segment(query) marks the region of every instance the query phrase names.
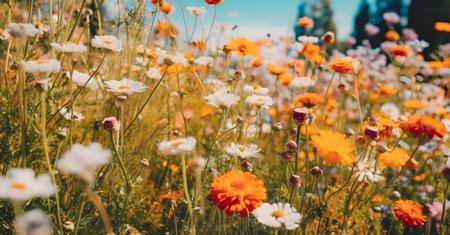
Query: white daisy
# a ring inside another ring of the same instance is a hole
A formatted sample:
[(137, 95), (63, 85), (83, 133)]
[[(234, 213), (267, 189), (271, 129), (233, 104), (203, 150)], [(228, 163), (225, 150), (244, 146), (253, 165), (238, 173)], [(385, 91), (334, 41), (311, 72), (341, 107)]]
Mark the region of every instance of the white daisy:
[(8, 31), (0, 28), (0, 40), (8, 40), (10, 37), (10, 35)]
[(232, 142), (230, 146), (228, 146), (224, 147), (224, 150), (229, 154), (233, 156), (237, 156), (243, 158), (256, 158), (260, 156), (259, 151), (260, 153), (261, 149), (258, 149), (258, 146), (254, 144), (250, 144), (250, 146), (249, 147), (242, 145)]
[(186, 7), (187, 11), (191, 14), (195, 16), (202, 16), (207, 13), (207, 10), (205, 8), (201, 7), (193, 6), (189, 6), (191, 7)]
[(158, 149), (161, 154), (166, 155), (176, 155), (185, 153), (193, 151), (195, 148), (196, 143), (196, 139), (193, 137), (189, 137), (185, 138), (180, 138), (175, 140), (169, 141), (163, 141), (158, 144)]
[(303, 217), (299, 214), (294, 207), (291, 207), (289, 203), (278, 203), (274, 204), (264, 203), (261, 206), (253, 211), (253, 214), (259, 222), (267, 226), (276, 228), (280, 228), (284, 224), (287, 230), (291, 230), (296, 229), (299, 225), (300, 219)]
[(48, 215), (47, 215), (40, 209), (36, 208), (25, 212), (24, 214), (16, 218), (16, 225), (17, 233), (21, 235), (50, 235), (52, 231), (51, 226), (51, 221)]
[(376, 171), (370, 167), (374, 165), (367, 162), (359, 162), (357, 165), (357, 171), (354, 175), (359, 182), (364, 181), (372, 183), (381, 181), (385, 178), (384, 177), (380, 175), (382, 174), (380, 170), (377, 169)]
[(389, 116), (392, 120), (397, 121), (400, 116), (400, 111), (398, 107), (395, 104), (391, 103), (386, 103), (388, 104), (383, 104), (380, 109), (383, 113)]
[(91, 40), (91, 44), (93, 47), (110, 50), (112, 51), (119, 52), (122, 50), (122, 44), (115, 36), (107, 35), (103, 36), (99, 36), (97, 35)]
[(258, 84), (256, 84), (252, 86), (248, 85), (245, 85), (243, 88), (244, 92), (245, 92), (252, 95), (254, 94), (261, 95), (266, 95), (269, 91), (269, 89), (267, 88), (262, 87)]
[[(76, 70), (73, 70), (72, 77), (72, 82), (79, 86), (83, 86), (88, 80), (90, 81), (87, 83), (86, 87), (90, 88), (90, 89), (94, 90), (98, 88), (98, 84), (96, 80), (94, 79), (93, 79), (89, 80), (89, 78), (90, 79), (90, 75), (80, 72)], [(70, 73), (68, 72), (66, 74), (68, 79), (69, 77), (70, 79)]]
[(268, 109), (273, 103), (273, 101), (271, 97), (269, 96), (258, 95), (254, 94), (255, 95), (248, 96), (246, 99), (246, 103), (250, 104), (251, 105), (261, 106), (262, 108), (266, 108)]
[(151, 69), (150, 67), (146, 73), (146, 75), (148, 78), (155, 79), (159, 79), (157, 80), (161, 79), (162, 75), (161, 77), (161, 72), (160, 68), (156, 67), (151, 67)]
[(52, 182), (51, 177), (47, 174), (41, 174), (36, 177), (35, 173), (32, 169), (24, 168), (11, 168), (5, 176), (0, 176), (0, 199), (8, 199), (21, 202), (29, 200), (34, 197), (49, 197), (55, 193), (55, 186)]
[(87, 47), (82, 44), (76, 44), (72, 42), (63, 42), (65, 43), (59, 42), (61, 43), (52, 43), (50, 44), (53, 49), (57, 52), (72, 53), (82, 53), (87, 51)]
[(29, 23), (10, 23), (7, 29), (10, 34), (14, 37), (32, 37), (36, 35), (39, 31), (33, 24)]
[(119, 81), (115, 80), (106, 81), (104, 82), (108, 89), (107, 90), (112, 92), (116, 94), (117, 95), (130, 95), (137, 92), (142, 92), (146, 90), (147, 88), (143, 83), (125, 78), (123, 78), (123, 79)]
[(209, 104), (220, 107), (228, 107), (228, 108), (233, 104), (237, 103), (240, 99), (241, 98), (237, 95), (227, 93), (225, 89), (221, 89), (213, 94), (203, 97), (208, 101)]
[(157, 63), (159, 64), (163, 64), (165, 59), (169, 59), (170, 60), (174, 63), (177, 63), (182, 65), (185, 66), (187, 65), (187, 59), (181, 54), (175, 54), (171, 52), (165, 51), (167, 50), (162, 50), (161, 48), (157, 47), (154, 51), (154, 53), (158, 56)]
[(80, 113), (73, 111), (72, 116), (71, 115), (71, 111), (64, 107), (65, 108), (61, 108), (59, 112), (66, 120), (70, 120), (73, 119), (73, 121), (80, 121), (84, 119), (84, 115)]
[(93, 174), (96, 169), (101, 166), (105, 164), (109, 161), (111, 154), (109, 150), (105, 149), (98, 143), (92, 143), (88, 146), (84, 146), (78, 143), (73, 145), (71, 149), (63, 155), (61, 159), (57, 161), (56, 166), (62, 173), (67, 174), (74, 174), (88, 181), (92, 180)]
[(59, 61), (54, 59), (45, 60), (43, 59), (38, 59), (40, 60), (28, 61), (22, 61), (22, 63), (24, 67), (25, 72), (27, 72), (32, 73), (35, 78), (46, 78), (48, 77), (50, 73), (59, 71), (61, 66)]
[(290, 88), (306, 88), (312, 86), (314, 86), (316, 82), (310, 78), (308, 77), (295, 77), (291, 82), (289, 85)]
[(298, 37), (298, 41), (299, 41), (305, 44), (314, 44), (318, 42), (319, 40), (320, 39), (314, 36), (305, 36), (303, 35)]
[(195, 65), (196, 64), (206, 66), (211, 66), (213, 63), (214, 59), (212, 57), (206, 56), (201, 56), (194, 60)]

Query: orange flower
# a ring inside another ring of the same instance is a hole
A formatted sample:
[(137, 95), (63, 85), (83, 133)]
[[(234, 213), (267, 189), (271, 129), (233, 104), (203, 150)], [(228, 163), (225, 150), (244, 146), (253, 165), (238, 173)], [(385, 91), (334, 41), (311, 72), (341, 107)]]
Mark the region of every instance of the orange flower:
[(438, 121), (429, 116), (423, 115), (413, 115), (409, 116), (407, 121), (400, 123), (400, 127), (404, 130), (410, 132), (415, 138), (419, 135), (424, 136), (428, 136), (431, 140), (435, 136), (442, 138), (447, 135), (447, 131), (444, 124), (440, 121)]
[(312, 57), (313, 55), (318, 54), (320, 55), (320, 46), (307, 43), (306, 43), (303, 48), (301, 52), (301, 54), (306, 55), (304, 56)]
[(264, 58), (259, 57), (259, 58), (252, 60), (251, 63), (253, 67), (257, 68), (263, 65), (264, 60), (262, 59)]
[(392, 52), (395, 56), (399, 56), (408, 57), (409, 54), (411, 50), (409, 47), (402, 45), (397, 45), (393, 47), (392, 48), (391, 50)]
[(422, 212), (422, 206), (419, 204), (414, 203), (412, 200), (399, 200), (394, 203), (394, 213), (399, 220), (406, 226), (410, 228), (416, 227), (421, 227), (424, 225), (427, 220), (427, 216), (425, 216)]
[(354, 69), (353, 64), (351, 61), (340, 59), (342, 58), (337, 58), (337, 59), (329, 63), (329, 67), (334, 71), (340, 74), (345, 74), (352, 73)]
[(255, 56), (255, 57), (259, 56), (259, 50), (258, 48), (253, 41), (249, 41), (247, 38), (243, 37), (244, 38), (235, 39), (231, 39), (231, 40), (226, 46), (225, 44), (225, 49), (229, 50), (228, 55), (229, 56), (230, 56), (232, 52), (237, 52), (240, 57), (244, 57), (246, 55)]
[(217, 5), (222, 3), (224, 1), (222, 0), (205, 0), (206, 3), (210, 5)]
[(403, 102), (403, 106), (408, 109), (411, 109), (418, 110), (422, 109), (426, 107), (426, 105), (425, 105), (419, 100), (407, 100)]
[(380, 88), (380, 95), (385, 96), (392, 96), (396, 94), (397, 92), (398, 91), (394, 88), (389, 87), (387, 84), (382, 84)]
[(298, 96), (294, 99), (294, 106), (296, 107), (300, 107), (303, 105), (309, 108), (310, 108), (318, 104), (323, 102), (324, 100), (321, 96), (315, 93), (306, 93)]
[(400, 35), (395, 31), (394, 30), (390, 30), (386, 32), (385, 36), (388, 40), (393, 41), (398, 41), (400, 39)]
[(445, 32), (450, 32), (450, 23), (448, 22), (436, 22), (434, 26), (434, 28), (436, 31)]
[(176, 191), (171, 191), (167, 193), (160, 196), (159, 199), (159, 203), (168, 203), (168, 202), (176, 200), (184, 195), (182, 190), (178, 190)]
[(231, 216), (235, 211), (239, 211), (242, 218), (246, 217), (248, 214), (247, 212), (251, 213), (255, 209), (259, 207), (263, 202), (262, 200), (267, 200), (266, 189), (264, 186), (264, 182), (260, 180), (255, 180), (256, 176), (248, 172), (243, 172), (239, 170), (234, 171), (231, 171), (219, 177), (215, 178), (211, 185), (211, 191), (210, 195), (212, 199), (218, 206), (220, 210), (226, 209), (226, 213)]
[(341, 163), (345, 166), (349, 166), (356, 161), (354, 153), (355, 148), (350, 139), (347, 139), (344, 134), (339, 133), (335, 133), (331, 131), (327, 130), (320, 130), (318, 135), (310, 137), (312, 139), (311, 143), (317, 150), (318, 155), (323, 157), (325, 164), (330, 165), (341, 164)]
[(436, 71), (441, 69), (445, 67), (444, 66), (443, 62), (439, 61), (430, 61), (429, 60), (428, 65), (432, 70)]
[(205, 50), (207, 47), (207, 43), (202, 41), (202, 39), (198, 39), (194, 41), (189, 43), (190, 47), (201, 51)]
[(268, 64), (267, 66), (268, 72), (274, 75), (279, 75), (283, 74), (287, 72), (289, 68), (285, 66), (282, 66), (274, 64)]
[(309, 28), (314, 26), (314, 24), (313, 20), (307, 17), (301, 17), (303, 18), (299, 18), (298, 22), (299, 26), (306, 27), (304, 28)]
[(292, 75), (286, 73), (279, 75), (279, 80), (280, 84), (285, 85), (283, 86), (288, 86), (294, 78)]
[(173, 5), (163, 2), (158, 6), (158, 8), (161, 12), (165, 14), (169, 14), (175, 11), (175, 7)]
[(391, 152), (386, 152), (380, 155), (379, 158), (379, 162), (382, 168), (383, 167), (388, 167), (394, 169), (398, 168), (399, 169), (406, 164), (406, 160), (410, 157), (408, 157), (406, 151), (398, 147)]

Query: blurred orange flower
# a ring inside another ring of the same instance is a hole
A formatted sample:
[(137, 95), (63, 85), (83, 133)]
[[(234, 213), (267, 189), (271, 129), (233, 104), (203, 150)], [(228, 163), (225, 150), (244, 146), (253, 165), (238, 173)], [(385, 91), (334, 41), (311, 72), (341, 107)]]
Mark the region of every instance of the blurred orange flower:
[(222, 0), (205, 0), (206, 3), (210, 5), (217, 5), (222, 3), (224, 1)]
[(391, 48), (392, 53), (396, 56), (399, 56), (408, 57), (409, 54), (411, 50), (409, 47), (402, 45), (397, 45)]
[(403, 106), (408, 109), (411, 109), (418, 110), (422, 109), (426, 107), (426, 105), (425, 105), (419, 100), (407, 100), (403, 102)]
[(350, 139), (347, 139), (344, 134), (327, 130), (320, 130), (318, 135), (310, 137), (312, 139), (311, 143), (317, 150), (317, 154), (323, 157), (325, 164), (329, 165), (342, 164), (345, 166), (349, 166), (356, 161), (354, 153), (355, 148)]
[(175, 7), (173, 5), (163, 2), (158, 6), (158, 8), (161, 12), (165, 14), (169, 14), (175, 11)]
[(257, 58), (251, 61), (252, 66), (256, 68), (257, 68), (263, 65), (264, 60), (260, 57), (258, 58)]
[(334, 71), (340, 74), (347, 74), (352, 73), (354, 69), (352, 61), (344, 60), (340, 58), (337, 58), (337, 59), (329, 63), (329, 67)]
[(396, 147), (392, 152), (386, 152), (380, 155), (379, 158), (379, 162), (382, 168), (383, 167), (388, 167), (394, 169), (398, 168), (399, 169), (406, 164), (406, 161), (408, 157), (406, 151), (400, 148), (401, 147)]
[(387, 31), (385, 35), (386, 39), (390, 40), (391, 41), (398, 41), (400, 39), (400, 35), (395, 31), (394, 30), (390, 30), (388, 31)]
[(306, 107), (310, 108), (318, 104), (323, 102), (324, 100), (321, 96), (315, 93), (306, 93), (298, 96), (294, 99), (294, 106), (296, 107), (300, 107), (303, 105)]
[(228, 55), (229, 56), (230, 56), (232, 52), (237, 52), (240, 57), (244, 57), (246, 55), (254, 56), (255, 57), (259, 56), (259, 50), (258, 48), (253, 41), (249, 41), (247, 38), (243, 37), (244, 38), (235, 39), (231, 39), (225, 47), (225, 49), (229, 50)]
[(436, 31), (445, 32), (450, 32), (450, 22), (436, 22), (434, 26), (434, 28)]
[(274, 75), (279, 75), (283, 74), (287, 72), (289, 68), (286, 66), (282, 66), (274, 64), (268, 64), (267, 66), (268, 72)]
[(415, 137), (420, 136), (418, 135), (427, 136), (431, 139), (436, 136), (442, 138), (447, 135), (447, 131), (444, 124), (440, 121), (438, 121), (429, 116), (423, 115), (413, 115), (408, 117), (408, 120), (400, 123), (400, 127), (404, 130), (409, 132)]
[(301, 17), (303, 18), (299, 18), (298, 22), (299, 26), (306, 27), (304, 28), (309, 28), (314, 26), (314, 24), (313, 20), (307, 17)]

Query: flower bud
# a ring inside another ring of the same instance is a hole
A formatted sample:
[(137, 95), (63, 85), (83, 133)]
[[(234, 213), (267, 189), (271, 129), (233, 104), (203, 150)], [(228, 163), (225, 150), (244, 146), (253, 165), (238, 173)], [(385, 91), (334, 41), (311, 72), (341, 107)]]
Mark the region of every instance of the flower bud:
[(198, 156), (192, 157), (194, 158), (189, 159), (189, 163), (190, 169), (191, 169), (195, 172), (199, 173), (204, 168), (206, 164), (206, 160), (202, 157)]
[(391, 198), (395, 200), (397, 200), (401, 198), (401, 194), (397, 191), (393, 191), (390, 195)]
[(127, 96), (126, 96), (120, 95), (122, 96), (117, 96), (115, 102), (116, 106), (119, 107), (123, 106), (125, 103), (127, 99)]
[(167, 58), (164, 58), (164, 63), (166, 66), (170, 66), (174, 64), (174, 63), (171, 59)]
[(293, 187), (300, 187), (301, 183), (301, 180), (299, 176), (297, 175), (292, 175), (291, 177), (290, 175), (289, 182)]
[(370, 139), (371, 140), (377, 140), (379, 137), (379, 132), (378, 128), (377, 128), (373, 126), (370, 126), (366, 127), (364, 131), (364, 135)]
[(65, 230), (70, 232), (74, 230), (75, 226), (74, 226), (73, 222), (69, 221), (66, 221), (63, 225), (63, 227)]
[(105, 118), (102, 123), (103, 128), (108, 131), (118, 131), (120, 129), (120, 125), (118, 121), (115, 117), (107, 117), (109, 118)]
[(64, 127), (58, 127), (56, 134), (57, 136), (60, 140), (64, 140), (67, 136), (67, 129)]
[(390, 152), (393, 151), (389, 149), (384, 142), (378, 142), (375, 144), (375, 148), (377, 152), (377, 153), (382, 154), (386, 152)]
[(245, 79), (246, 77), (245, 73), (243, 72), (245, 71), (240, 70), (236, 70), (236, 73), (235, 71), (234, 76), (236, 80)]
[(241, 164), (241, 168), (244, 172), (245, 171), (251, 172), (252, 170), (252, 164), (248, 162), (244, 162)]
[(360, 136), (356, 137), (354, 141), (357, 146), (364, 146), (366, 145), (368, 140), (363, 136)]
[(44, 79), (42, 80), (38, 80), (35, 82), (35, 86), (34, 87), (37, 91), (41, 92), (46, 91), (48, 90), (49, 80), (51, 79)]
[(293, 128), (289, 130), (289, 132), (291, 135), (292, 136), (296, 136), (297, 134), (297, 129), (295, 128)]
[(346, 128), (345, 130), (345, 134), (350, 135), (350, 136), (355, 134), (355, 133), (354, 129), (350, 128)]
[(335, 40), (335, 36), (333, 32), (329, 31), (325, 33), (322, 37), (322, 41), (326, 44), (328, 45), (333, 43)]
[(450, 180), (450, 166), (447, 165), (443, 167), (439, 172), (445, 179)]
[(283, 129), (283, 125), (280, 123), (278, 122), (274, 124), (273, 125), (272, 129), (275, 131), (279, 131)]
[(378, 118), (374, 116), (370, 116), (368, 120), (368, 124), (371, 126), (377, 126), (379, 124), (379, 120)]
[(147, 159), (143, 159), (139, 162), (142, 164), (146, 166), (149, 166), (149, 161)]
[(287, 149), (291, 152), (293, 152), (297, 151), (298, 147), (295, 141), (291, 140), (286, 144)]
[(286, 161), (286, 162), (291, 160), (293, 157), (292, 152), (284, 152), (281, 154), (281, 158), (285, 161)]
[(176, 137), (180, 136), (180, 134), (178, 130), (174, 130), (174, 132), (173, 130), (171, 134)]
[(302, 125), (306, 123), (307, 123), (310, 113), (309, 115), (309, 110), (305, 108), (295, 108), (293, 112), (293, 116), (294, 122), (298, 125)]
[(316, 167), (318, 166), (314, 167), (310, 169), (310, 173), (315, 176), (320, 176), (322, 174), (322, 170), (318, 167)]
[(338, 90), (342, 93), (347, 91), (348, 89), (348, 85), (345, 83), (342, 82), (338, 84)]

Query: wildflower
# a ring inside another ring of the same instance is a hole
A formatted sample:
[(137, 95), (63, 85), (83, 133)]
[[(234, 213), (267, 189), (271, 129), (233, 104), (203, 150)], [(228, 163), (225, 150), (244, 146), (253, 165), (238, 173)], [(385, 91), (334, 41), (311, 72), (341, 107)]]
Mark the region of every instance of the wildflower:
[(286, 162), (290, 161), (293, 157), (293, 155), (291, 151), (285, 151), (287, 152), (282, 152), (281, 157), (282, 160)]
[(318, 104), (322, 103), (324, 100), (321, 96), (315, 93), (305, 93), (298, 96), (294, 99), (294, 106), (297, 107), (303, 105), (306, 107), (311, 108)]
[(217, 5), (222, 3), (224, 1), (222, 0), (205, 0), (205, 4), (206, 3), (210, 5)]
[(257, 57), (259, 56), (259, 51), (258, 47), (253, 41), (249, 41), (247, 38), (243, 37), (244, 38), (235, 39), (231, 39), (225, 47), (225, 48), (230, 51), (228, 52), (228, 56), (230, 56), (232, 52), (237, 52), (240, 57), (244, 57), (246, 55)]
[(351, 61), (340, 59), (342, 58), (337, 58), (337, 59), (333, 61), (328, 64), (331, 69), (335, 72), (339, 73), (340, 74), (345, 74), (352, 73), (354, 69), (353, 64)]
[(274, 75), (278, 76), (282, 74), (284, 74), (290, 69), (286, 66), (282, 66), (274, 64), (268, 64), (267, 66), (268, 72)]
[(401, 196), (400, 192), (396, 191), (393, 191), (390, 195), (391, 198), (397, 200), (401, 198)]
[(116, 118), (114, 117), (107, 117), (109, 118), (105, 118), (102, 123), (104, 129), (108, 131), (118, 131), (120, 128), (120, 124)]
[(69, 221), (66, 221), (63, 225), (63, 227), (65, 230), (70, 232), (74, 230), (75, 228), (75, 224), (74, 226), (73, 222)]
[(158, 9), (163, 13), (165, 14), (169, 14), (175, 11), (175, 7), (174, 6), (163, 1), (162, 3), (158, 5)]
[(154, 51), (154, 52), (158, 57), (158, 64), (162, 64), (163, 63), (167, 65), (168, 66), (172, 65), (174, 63), (181, 64), (182, 66), (186, 66), (187, 62), (187, 60), (183, 55), (179, 54), (175, 54), (171, 52), (165, 51), (167, 50), (162, 50), (161, 48), (157, 47)]
[(260, 153), (261, 149), (259, 149), (257, 145), (251, 143), (249, 147), (239, 144), (235, 144), (233, 141), (230, 146), (226, 146), (224, 149), (228, 154), (239, 157), (244, 158), (256, 158), (260, 156)]
[(397, 169), (399, 169), (406, 164), (406, 161), (408, 157), (406, 151), (399, 147), (397, 147), (391, 152), (386, 152), (380, 155), (379, 157), (379, 161), (381, 165), (382, 166), (389, 167), (393, 169), (399, 168)]
[(383, 19), (387, 22), (392, 24), (396, 24), (399, 23), (400, 19), (399, 15), (397, 13), (393, 12), (387, 12), (389, 13), (384, 13), (383, 15)]
[[(85, 73), (80, 72), (76, 70), (73, 70), (72, 75), (72, 82), (79, 86), (83, 86), (86, 84), (86, 88), (87, 87), (93, 90), (95, 90), (98, 88), (98, 84), (96, 80), (95, 79), (91, 79), (91, 76)], [(66, 75), (69, 79), (70, 76), (70, 73), (68, 72), (67, 71)], [(86, 82), (87, 82), (88, 82), (87, 85)], [(89, 82), (88, 81), (89, 79)]]
[(263, 58), (259, 57), (251, 61), (252, 66), (256, 68), (257, 68), (263, 65), (264, 61)]
[(112, 92), (116, 94), (117, 95), (127, 96), (137, 92), (142, 92), (144, 91), (148, 88), (141, 83), (142, 82), (132, 80), (125, 78), (123, 78), (123, 79), (119, 81), (115, 80), (106, 81), (104, 82), (105, 84), (108, 89), (107, 90)]
[(208, 101), (209, 104), (220, 107), (224, 107), (228, 108), (233, 104), (237, 103), (240, 99), (240, 97), (238, 95), (232, 94), (227, 93), (225, 89), (221, 89), (213, 94), (211, 94), (207, 96), (203, 97)]
[(306, 28), (310, 28), (314, 26), (314, 24), (313, 20), (307, 17), (301, 17), (303, 18), (299, 18), (298, 22), (299, 26)]
[(93, 180), (93, 174), (96, 169), (101, 166), (105, 164), (109, 161), (111, 154), (109, 150), (105, 149), (98, 143), (91, 143), (90, 145), (86, 146), (76, 143), (72, 147), (68, 152), (64, 153), (61, 159), (57, 161), (56, 166), (59, 170), (65, 174), (74, 174), (90, 182)]
[(7, 30), (13, 37), (32, 37), (36, 35), (39, 32), (37, 28), (33, 24), (29, 23), (9, 23)]
[(158, 149), (161, 154), (166, 155), (176, 155), (185, 153), (193, 151), (197, 142), (195, 138), (193, 137), (188, 137), (186, 138), (180, 138), (175, 140), (169, 141), (163, 141), (158, 144)]
[(418, 110), (426, 108), (426, 104), (425, 106), (420, 100), (407, 100), (403, 102), (403, 106), (408, 109)]
[(46, 79), (37, 80), (36, 79), (34, 88), (38, 91), (40, 92), (47, 91), (49, 87), (50, 83), (50, 78), (48, 78)]
[(412, 50), (408, 47), (404, 45), (396, 45), (391, 48), (392, 53), (396, 56), (408, 57), (411, 51)]
[(85, 118), (83, 114), (73, 111), (72, 112), (66, 108), (61, 108), (60, 111), (59, 111), (62, 116), (67, 120), (80, 121), (84, 119)]
[(66, 138), (67, 136), (67, 128), (63, 127), (58, 127), (57, 130), (56, 134), (59, 139), (62, 140)]
[(316, 166), (310, 169), (310, 173), (315, 176), (319, 176), (322, 175), (323, 171), (318, 167)]
[(399, 220), (406, 226), (410, 228), (417, 227), (422, 227), (425, 223), (427, 220), (427, 216), (425, 216), (422, 212), (422, 206), (419, 204), (414, 203), (412, 200), (399, 200), (394, 203), (394, 213)]
[(398, 41), (400, 39), (400, 35), (395, 31), (394, 30), (390, 30), (388, 31), (387, 31), (385, 35), (386, 39), (390, 40), (391, 41)]
[[(299, 41), (305, 44), (305, 47), (309, 46), (307, 45), (313, 46), (312, 44), (318, 43), (319, 39), (318, 38), (314, 36), (310, 36), (302, 35), (297, 38), (298, 40)], [(312, 48), (316, 48), (318, 47), (314, 47)]]
[(364, 130), (364, 134), (368, 139), (373, 140), (377, 140), (379, 137), (379, 131), (377, 127), (373, 126), (367, 126)]
[(292, 230), (296, 229), (299, 225), (300, 220), (302, 217), (296, 210), (293, 206), (292, 208), (289, 203), (277, 203), (275, 204), (263, 203), (260, 207), (253, 211), (254, 215), (259, 222), (267, 226), (277, 228), (281, 227), (284, 224), (287, 230)]
[(206, 66), (211, 66), (213, 63), (214, 59), (212, 57), (206, 56), (201, 56), (194, 60), (195, 65), (196, 64)]
[(265, 95), (269, 92), (269, 89), (267, 88), (262, 87), (257, 84), (256, 84), (252, 86), (248, 85), (244, 85), (243, 89), (244, 91), (245, 92), (250, 94)]
[(439, 172), (444, 178), (450, 181), (450, 166), (447, 165), (443, 167)]
[(167, 203), (173, 201), (175, 201), (183, 196), (184, 194), (182, 190), (179, 190), (175, 191), (170, 191), (165, 194), (161, 195), (159, 198), (159, 202), (163, 204), (163, 203)]
[[(396, 131), (398, 131), (397, 125), (395, 122), (388, 118), (386, 118), (379, 116), (375, 116), (378, 120), (378, 124), (375, 126), (378, 130), (379, 135), (380, 139), (378, 140), (384, 140), (384, 138), (391, 139)], [(369, 124), (367, 123), (369, 122), (364, 122), (364, 129), (366, 129)]]
[(308, 109), (304, 108), (295, 108), (293, 112), (293, 116), (294, 122), (298, 125), (308, 124), (310, 120), (310, 116), (311, 114)]
[(413, 115), (408, 117), (407, 121), (400, 123), (400, 127), (404, 130), (410, 132), (415, 138), (419, 135), (426, 136), (431, 139), (436, 136), (439, 138), (443, 138), (447, 133), (445, 126), (441, 121), (438, 121), (429, 116), (423, 115)]
[(380, 109), (380, 111), (387, 115), (389, 118), (395, 121), (399, 118), (400, 114), (400, 111), (396, 105), (392, 103), (386, 103), (388, 104), (383, 104)]
[(49, 217), (40, 209), (36, 208), (25, 212), (23, 215), (19, 216), (16, 220), (17, 231), (19, 235), (50, 235), (52, 232), (51, 225), (51, 221)]
[(436, 31), (445, 32), (450, 32), (450, 22), (437, 22), (434, 24), (434, 28)]
[(331, 131), (324, 130), (320, 130), (318, 135), (310, 137), (312, 138), (311, 144), (317, 149), (318, 156), (323, 156), (325, 164), (329, 165), (342, 164), (346, 166), (350, 165), (356, 161), (354, 154), (355, 148), (352, 144), (350, 139), (345, 138), (345, 135), (340, 133), (334, 133)]
[(109, 35), (101, 36), (96, 35), (91, 41), (91, 45), (96, 48), (105, 49), (103, 50), (119, 52), (122, 50), (122, 43), (114, 36)]
[(207, 13), (207, 10), (206, 9), (202, 7), (190, 6), (191, 7), (186, 7), (187, 11), (194, 16), (202, 16)]
[(289, 179), (289, 184), (290, 182), (291, 186), (296, 187), (300, 187), (301, 183), (301, 178), (297, 175), (291, 175)]
[(379, 33), (380, 30), (379, 27), (376, 26), (372, 24), (369, 23), (364, 26), (365, 30), (365, 31), (369, 37), (372, 37)]
[(243, 172), (239, 170), (234, 171), (231, 171), (219, 177), (215, 178), (211, 185), (211, 189), (210, 196), (214, 203), (218, 204), (219, 209), (221, 210), (225, 209), (227, 214), (231, 216), (235, 211), (239, 211), (242, 218), (246, 217), (250, 213), (263, 204), (262, 200), (267, 200), (266, 189), (262, 180), (255, 180), (256, 176), (248, 172)]
[(328, 45), (334, 43), (335, 39), (335, 34), (333, 32), (329, 31), (325, 33), (322, 37), (322, 41), (326, 44)]
[(57, 52), (72, 53), (82, 53), (87, 51), (87, 47), (82, 44), (76, 44), (72, 42), (62, 42), (58, 43), (52, 43), (50, 44), (53, 49)]
[(5, 176), (0, 176), (0, 199), (9, 199), (14, 201), (23, 202), (27, 201), (34, 197), (49, 197), (55, 193), (55, 186), (52, 182), (50, 176), (47, 174), (41, 174), (35, 177), (35, 173), (32, 169), (24, 168), (11, 168)]
[(285, 145), (288, 150), (292, 152), (293, 152), (297, 151), (298, 147), (295, 141), (291, 140)]
[(241, 170), (245, 172), (252, 172), (252, 164), (248, 162), (243, 162), (241, 165)]
[(260, 107), (264, 108), (268, 109), (273, 103), (273, 101), (271, 97), (270, 96), (266, 96), (253, 94), (253, 95), (247, 97), (245, 102), (251, 105), (262, 106)]
[(354, 175), (359, 182), (365, 181), (370, 183), (374, 183), (382, 181), (384, 179), (380, 170), (378, 170), (372, 169), (371, 164), (367, 162), (358, 162), (356, 166), (357, 170), (355, 174)]
[(289, 87), (294, 88), (305, 88), (316, 85), (315, 84), (315, 81), (308, 77), (295, 77), (291, 82), (289, 85)]
[(50, 74), (51, 73), (59, 71), (61, 66), (60, 62), (58, 60), (52, 59), (46, 60), (40, 59), (38, 60), (22, 62), (25, 72), (27, 72), (32, 73), (34, 77), (38, 79), (43, 78), (47, 78)]
[(9, 39), (10, 37), (10, 33), (8, 31), (1, 28), (0, 29), (0, 40), (4, 41)]
[(162, 75), (161, 77), (161, 70), (159, 68), (155, 67), (153, 67), (149, 68), (146, 72), (146, 76), (149, 78), (154, 79), (159, 79), (157, 80), (161, 79)]

